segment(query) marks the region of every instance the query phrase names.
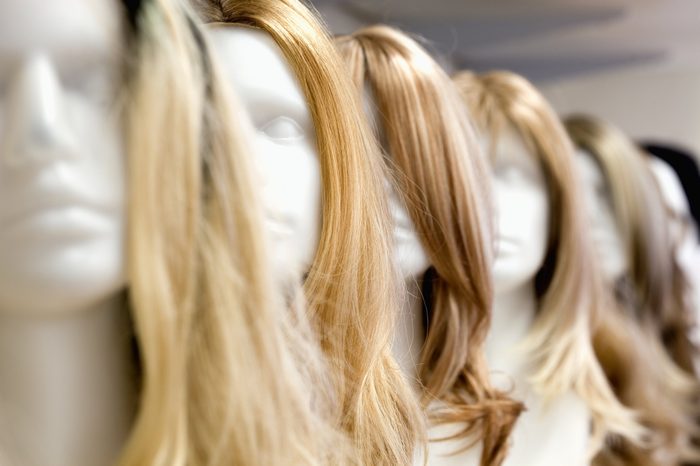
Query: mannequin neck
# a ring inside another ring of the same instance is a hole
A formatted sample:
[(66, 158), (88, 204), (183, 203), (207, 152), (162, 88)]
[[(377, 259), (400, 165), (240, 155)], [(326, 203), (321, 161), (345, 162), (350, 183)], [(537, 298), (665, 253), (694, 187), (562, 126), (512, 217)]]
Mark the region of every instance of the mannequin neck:
[(119, 295), (85, 310), (60, 316), (40, 317), (0, 312), (0, 417), (4, 421), (0, 428), (0, 450), (17, 458), (17, 464), (30, 464), (38, 466), (66, 466), (79, 464), (85, 466), (101, 466), (114, 463), (128, 435), (135, 411), (136, 388), (131, 340), (131, 324), (123, 295)]
[(519, 354), (518, 347), (526, 337), (533, 323), (537, 309), (537, 299), (535, 295), (534, 283), (530, 281), (518, 287), (501, 291), (495, 291), (491, 327), (486, 343), (486, 353), (489, 365), (492, 370), (501, 371), (512, 375), (521, 371), (524, 362)]
[(393, 353), (407, 379), (412, 382), (414, 387), (419, 387), (418, 366), (425, 337), (423, 309), (423, 298), (421, 288), (421, 277), (410, 277), (406, 281), (401, 308), (397, 321), (393, 345)]

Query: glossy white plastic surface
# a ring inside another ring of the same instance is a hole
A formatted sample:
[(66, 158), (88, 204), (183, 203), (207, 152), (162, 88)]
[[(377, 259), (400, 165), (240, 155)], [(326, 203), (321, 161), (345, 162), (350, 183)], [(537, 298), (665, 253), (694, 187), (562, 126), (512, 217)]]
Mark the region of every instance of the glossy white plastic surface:
[(292, 280), (307, 272), (312, 263), (318, 246), (321, 224), (321, 192), (322, 184), (314, 124), (302, 89), (294, 73), (280, 49), (270, 36), (262, 30), (238, 26), (213, 26), (208, 29), (208, 34), (224, 70), (226, 77), (242, 103), (256, 131), (253, 152), (260, 176), (266, 223), (272, 246), (272, 260), (281, 280)]

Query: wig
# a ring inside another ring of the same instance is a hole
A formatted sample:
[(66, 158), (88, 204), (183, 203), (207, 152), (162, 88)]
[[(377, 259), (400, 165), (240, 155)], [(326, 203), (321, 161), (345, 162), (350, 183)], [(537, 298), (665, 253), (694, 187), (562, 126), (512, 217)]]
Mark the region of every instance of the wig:
[(449, 77), (421, 46), (404, 34), (387, 26), (372, 26), (337, 39), (337, 43), (348, 64), (357, 89), (361, 91), (368, 82), (380, 116), (378, 138), (386, 142), (387, 162), (434, 270), (430, 275), (431, 301), (425, 304), (429, 310), (429, 323), (419, 365), (420, 378), (424, 388), (423, 402), (427, 406), (432, 400), (441, 400), (443, 407), (431, 414), (438, 423), (462, 422), (466, 425), (456, 437), (483, 442), (481, 465), (499, 465), (505, 457), (508, 438), (521, 407), (491, 386), (483, 346), (489, 326), (492, 301), (490, 205), (485, 165), (474, 135), (468, 115)]
[(140, 398), (136, 420), (119, 464), (125, 466), (299, 465), (325, 464), (326, 426), (314, 407), (320, 400), (310, 398), (310, 387), (323, 386), (320, 376), (316, 377), (320, 356), (314, 352), (313, 341), (289, 312), (275, 301), (259, 231), (263, 228), (252, 183), (245, 137), (231, 110), (236, 106), (224, 93), (203, 36), (186, 6), (175, 0), (123, 1), (128, 13), (129, 52), (127, 56), (123, 110), (127, 154), (129, 208), (127, 246), (129, 304), (134, 323), (141, 375)]
[(634, 441), (641, 441), (645, 431), (638, 423), (634, 414), (617, 400), (594, 353), (592, 339), (603, 305), (603, 291), (591, 259), (589, 242), (584, 230), (582, 199), (577, 179), (574, 175), (574, 155), (573, 148), (560, 121), (542, 95), (524, 78), (510, 72), (493, 72), (482, 75), (462, 71), (453, 78), (480, 128), (490, 140), (491, 150), (495, 148), (500, 134), (510, 126), (515, 129), (531, 152), (538, 157), (547, 181), (551, 210), (547, 252), (542, 266), (535, 277), (535, 289), (538, 300), (537, 316), (524, 343), (534, 367), (531, 382), (546, 400), (572, 390), (584, 400), (593, 415), (591, 454), (599, 449), (603, 439), (609, 434), (619, 434)]
[(315, 128), (322, 180), (322, 224), (318, 249), (304, 283), (307, 308), (333, 375), (332, 379), (338, 399), (338, 423), (350, 436), (362, 465), (411, 465), (416, 444), (424, 436), (419, 405), (391, 353), (392, 331), (398, 307), (392, 261), (389, 217), (382, 183), (379, 150), (348, 76), (330, 36), (313, 13), (297, 0), (245, 0), (227, 1), (197, 0), (204, 21), (222, 26), (253, 27), (266, 31), (280, 48), (294, 72), (306, 97)]
[(587, 116), (573, 116), (566, 119), (566, 126), (574, 143), (592, 155), (606, 177), (610, 189), (615, 216), (625, 244), (628, 265), (627, 280), (631, 286), (630, 304), (640, 319), (653, 325), (675, 362), (687, 372), (693, 373), (693, 358), (697, 349), (689, 339), (694, 323), (694, 313), (690, 308), (684, 275), (674, 258), (672, 241), (668, 232), (663, 201), (654, 177), (642, 155), (633, 143), (618, 129), (606, 122)]
[[(564, 122), (574, 143), (592, 157), (601, 169), (607, 181), (616, 221), (626, 247), (627, 273), (613, 284), (617, 303), (630, 318), (630, 324), (641, 337), (635, 348), (646, 356), (642, 366), (647, 366), (648, 378), (641, 386), (633, 381), (617, 385), (623, 402), (640, 411), (647, 425), (661, 439), (656, 449), (664, 449), (672, 453), (657, 456), (686, 459), (688, 454), (699, 460), (698, 451), (691, 451), (689, 438), (696, 429), (692, 427), (693, 416), (699, 415), (696, 403), (700, 400), (700, 387), (693, 366), (693, 360), (697, 350), (690, 338), (694, 314), (690, 308), (685, 282), (681, 269), (676, 262), (663, 203), (658, 187), (644, 156), (622, 132), (606, 122), (587, 116), (572, 116)], [(635, 375), (621, 375), (620, 372), (638, 372), (639, 366), (624, 366), (619, 368), (616, 379), (631, 378)], [(644, 397), (643, 392), (650, 390), (652, 386), (658, 387), (655, 396)], [(634, 454), (634, 448), (627, 446), (624, 450), (627, 455)], [(659, 462), (651, 464), (670, 464)]]

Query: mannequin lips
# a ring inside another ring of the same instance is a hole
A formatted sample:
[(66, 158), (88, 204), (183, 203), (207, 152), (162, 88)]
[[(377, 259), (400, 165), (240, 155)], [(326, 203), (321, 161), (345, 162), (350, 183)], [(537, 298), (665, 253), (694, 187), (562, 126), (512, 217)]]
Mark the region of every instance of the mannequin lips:
[[(114, 214), (117, 209), (116, 206), (110, 207), (99, 205), (86, 199), (87, 196), (81, 196), (67, 190), (38, 190), (32, 190), (30, 195), (23, 195), (19, 194), (11, 197), (16, 200), (14, 208), (7, 212), (0, 221), (5, 226), (13, 224), (24, 223), (38, 217), (55, 214), (59, 212), (76, 211), (80, 210), (91, 214), (96, 217)], [(42, 200), (39, 202), (32, 202), (38, 199)]]
[[(42, 164), (34, 169), (12, 171), (7, 174), (12, 176), (4, 186), (0, 187), (0, 221), (3, 226), (26, 223), (38, 217), (59, 212), (82, 211), (95, 217), (119, 216), (122, 209), (121, 193), (113, 189), (97, 185), (93, 179), (88, 181), (86, 174), (78, 172), (71, 166), (60, 161)], [(55, 216), (55, 221), (59, 223), (59, 216)]]
[(519, 242), (512, 238), (499, 236), (497, 240), (496, 247), (496, 256), (507, 256), (512, 254), (518, 251), (519, 247)]
[(292, 236), (294, 232), (293, 223), (288, 217), (269, 210), (267, 210), (265, 217), (265, 224), (267, 229), (276, 237), (287, 237)]
[(102, 235), (112, 230), (114, 226), (112, 219), (115, 215), (110, 215), (107, 210), (88, 205), (84, 202), (59, 197), (34, 206), (7, 218), (2, 220), (3, 230), (8, 234), (22, 237), (26, 240), (45, 238), (79, 239), (83, 240)]

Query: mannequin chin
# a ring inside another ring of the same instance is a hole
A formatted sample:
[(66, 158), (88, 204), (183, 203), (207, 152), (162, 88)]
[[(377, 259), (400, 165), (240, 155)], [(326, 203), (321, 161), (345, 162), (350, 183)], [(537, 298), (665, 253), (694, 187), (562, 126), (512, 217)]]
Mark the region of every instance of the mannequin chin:
[(119, 4), (115, 2), (70, 0), (66, 3), (8, 0), (0, 9), (0, 73), (8, 82), (0, 107), (0, 312), (54, 315), (87, 308), (113, 295), (126, 285), (124, 257), (125, 195), (124, 156), (121, 143), (121, 126), (115, 106), (123, 52)]
[[(500, 136), (491, 161), (493, 187), (496, 203), (497, 224), (496, 257), (494, 268), (494, 284), (496, 293), (507, 292), (518, 288), (533, 280), (544, 260), (547, 248), (549, 221), (549, 204), (548, 193), (543, 170), (535, 158), (529, 151), (522, 140), (511, 127)], [(487, 146), (486, 141), (482, 141), (482, 146)]]
[(311, 115), (303, 92), (282, 52), (270, 36), (262, 30), (245, 27), (230, 26), (224, 27), (215, 26), (208, 29), (209, 36), (222, 65), (226, 76), (243, 105), (256, 132), (254, 150), (262, 188), (266, 222), (272, 246), (272, 259), (274, 267), (280, 274), (277, 278), (283, 281), (292, 280), (307, 272), (313, 261), (319, 240), (321, 220), (321, 182), (320, 165), (315, 142), (315, 131)]
[(627, 263), (623, 239), (616, 223), (609, 186), (604, 174), (593, 156), (584, 151), (579, 150), (576, 154), (577, 171), (581, 179), (587, 212), (587, 219), (589, 223), (592, 241), (601, 270), (608, 282), (612, 283), (625, 274), (627, 267)]

